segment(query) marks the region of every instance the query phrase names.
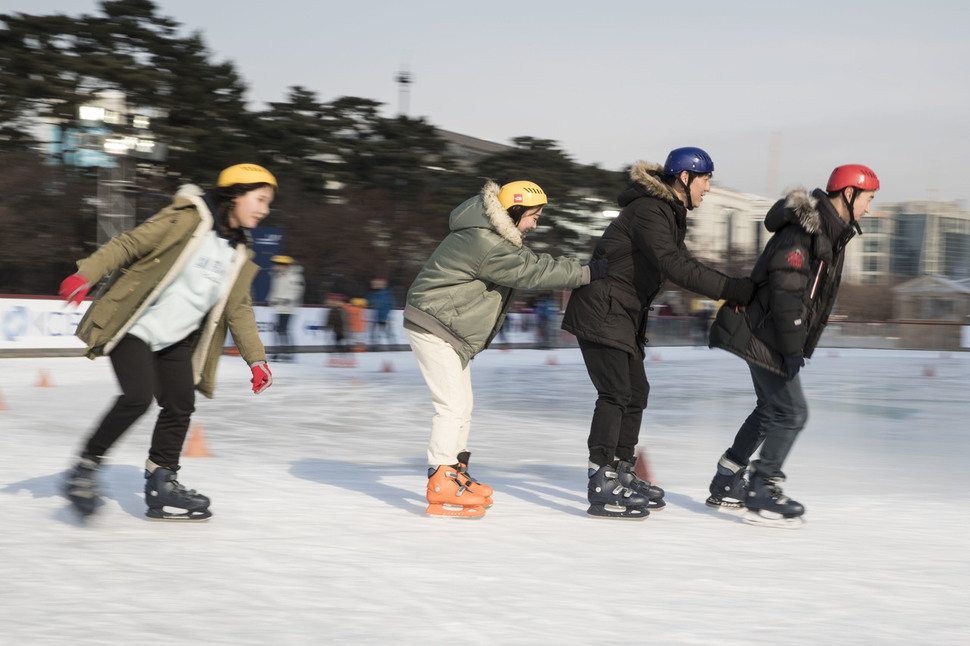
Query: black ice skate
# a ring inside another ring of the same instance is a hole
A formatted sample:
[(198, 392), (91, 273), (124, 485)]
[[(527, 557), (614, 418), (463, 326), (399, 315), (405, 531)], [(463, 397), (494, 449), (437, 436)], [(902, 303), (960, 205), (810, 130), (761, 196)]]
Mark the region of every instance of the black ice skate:
[(647, 509), (651, 511), (657, 511), (661, 510), (665, 507), (664, 494), (664, 490), (648, 481), (643, 480), (636, 475), (634, 469), (634, 463), (626, 461), (618, 461), (616, 468), (619, 482), (625, 487), (632, 490), (637, 493), (647, 497), (648, 501)]
[(802, 516), (805, 510), (803, 505), (785, 496), (780, 485), (784, 478), (767, 478), (756, 472), (752, 477), (745, 502), (747, 509), (742, 518), (743, 522), (754, 525), (782, 528), (799, 528), (804, 522)]
[(589, 515), (597, 517), (619, 519), (645, 519), (649, 514), (647, 507), (649, 503), (648, 497), (624, 486), (619, 480), (617, 469), (611, 465), (606, 465), (597, 470), (589, 469), (588, 498), (590, 505), (587, 511)]
[[(205, 521), (213, 514), (208, 509), (210, 502), (207, 497), (185, 487), (176, 480), (176, 470), (159, 466), (149, 460), (146, 464), (145, 500), (148, 507), (146, 517), (152, 520), (175, 521)], [(180, 511), (172, 511), (173, 508)]]
[(100, 497), (95, 476), (101, 462), (101, 457), (85, 453), (80, 456), (64, 483), (63, 490), (77, 512), (84, 518), (94, 513), (103, 502)]
[(725, 454), (719, 459), (716, 473), (709, 487), (710, 495), (706, 501), (707, 506), (721, 510), (730, 511), (744, 509), (748, 486), (746, 478), (747, 471), (746, 467), (736, 463)]

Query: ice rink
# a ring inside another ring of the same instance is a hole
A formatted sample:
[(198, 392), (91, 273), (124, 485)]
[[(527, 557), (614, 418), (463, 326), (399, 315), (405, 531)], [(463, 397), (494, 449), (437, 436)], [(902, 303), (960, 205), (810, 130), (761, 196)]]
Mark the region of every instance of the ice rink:
[(594, 519), (586, 515), (586, 435), (595, 395), (577, 350), (485, 352), (471, 364), (476, 400), (471, 442), (473, 476), (495, 488), (495, 506), (480, 520), (434, 519), (424, 515), (425, 448), (432, 410), (428, 392), (410, 352), (357, 354), (355, 367), (327, 366), (332, 355), (303, 355), (297, 363), (272, 364), (276, 383), (259, 397), (249, 392), (249, 370), (238, 357), (223, 357), (216, 400), (199, 399), (194, 417), (213, 456), (184, 458), (180, 481), (212, 498), (213, 519), (203, 524), (152, 523), (144, 519), (142, 471), (154, 415), (149, 413), (117, 444), (101, 474), (106, 503), (87, 526), (78, 522), (58, 488), (81, 440), (117, 394), (113, 374), (105, 358), (0, 359), (0, 643), (20, 646), (82, 644), (716, 644), (964, 645), (970, 643), (970, 505), (966, 494), (970, 457), (970, 353), (821, 349), (801, 374), (812, 414), (786, 465), (786, 493), (807, 506), (805, 527), (796, 531), (752, 527), (703, 505), (716, 462), (754, 402), (745, 363), (727, 353), (703, 348), (655, 348), (646, 365), (652, 388), (641, 436), (655, 481), (667, 490), (668, 508), (641, 522)]

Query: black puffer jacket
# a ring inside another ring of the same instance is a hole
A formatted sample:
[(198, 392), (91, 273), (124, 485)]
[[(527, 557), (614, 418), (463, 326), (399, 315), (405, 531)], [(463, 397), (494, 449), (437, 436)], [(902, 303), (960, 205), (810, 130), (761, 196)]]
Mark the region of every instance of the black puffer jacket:
[(722, 306), (710, 331), (710, 346), (725, 349), (753, 364), (785, 376), (783, 357), (787, 355), (811, 356), (825, 327), (836, 299), (841, 280), (845, 245), (855, 234), (855, 230), (846, 224), (831, 205), (824, 191), (817, 189), (810, 195), (803, 187), (790, 192), (770, 209), (765, 219), (765, 227), (773, 234), (750, 275), (757, 286), (754, 300), (745, 308)]
[(722, 298), (729, 278), (697, 261), (684, 244), (686, 233), (686, 208), (661, 178), (659, 166), (638, 162), (631, 171), (632, 184), (619, 195), (618, 203), (622, 210), (618, 217), (611, 223), (595, 246), (593, 258), (608, 257), (608, 276), (573, 291), (566, 309), (562, 328), (580, 338), (612, 347), (643, 357), (648, 307), (667, 279), (683, 287), (715, 299)]

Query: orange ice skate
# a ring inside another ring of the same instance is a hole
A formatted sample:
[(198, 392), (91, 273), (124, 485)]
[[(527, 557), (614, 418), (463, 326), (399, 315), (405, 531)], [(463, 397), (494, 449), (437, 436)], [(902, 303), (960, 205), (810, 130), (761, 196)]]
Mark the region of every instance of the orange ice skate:
[(493, 503), (492, 501), (493, 489), (489, 486), (481, 483), (468, 474), (468, 464), (470, 456), (470, 452), (464, 451), (458, 454), (458, 463), (457, 467), (458, 475), (458, 482), (462, 485), (478, 494), (482, 495), (487, 500), (484, 504), (486, 509), (491, 507)]
[(433, 516), (471, 518), (479, 518), (485, 514), (486, 497), (474, 492), (459, 482), (459, 474), (456, 467), (448, 465), (440, 465), (429, 477), (427, 488), (427, 499), (429, 504), (425, 512)]

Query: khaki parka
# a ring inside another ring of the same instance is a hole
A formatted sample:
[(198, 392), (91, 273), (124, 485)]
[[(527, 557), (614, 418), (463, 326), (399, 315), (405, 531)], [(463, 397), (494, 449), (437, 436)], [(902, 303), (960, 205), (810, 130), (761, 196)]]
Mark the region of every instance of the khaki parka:
[[(171, 204), (134, 229), (118, 235), (89, 257), (78, 261), (78, 271), (93, 285), (109, 274), (112, 278), (101, 290), (79, 323), (76, 334), (87, 344), (86, 357), (108, 356), (140, 315), (175, 278), (199, 247), (205, 235), (213, 229), (214, 219), (197, 186), (187, 185), (179, 190)], [(259, 338), (249, 289), (260, 268), (252, 260), (255, 253), (244, 244), (237, 244), (230, 275), (231, 287), (208, 313), (198, 331), (193, 334), (193, 375), (196, 389), (209, 399), (213, 397), (216, 370), (228, 329), (242, 357), (249, 365), (266, 360), (265, 350)]]
[(489, 181), (479, 194), (467, 200), (452, 211), (449, 220), (450, 232), (432, 254), (409, 289), (404, 313), (405, 325), (426, 330), (449, 342), (465, 364), (489, 345), (501, 327), (511, 304), (515, 289), (551, 290), (576, 288), (589, 282), (589, 268), (576, 259), (535, 253), (523, 245), (522, 235), (498, 199), (499, 185)]

